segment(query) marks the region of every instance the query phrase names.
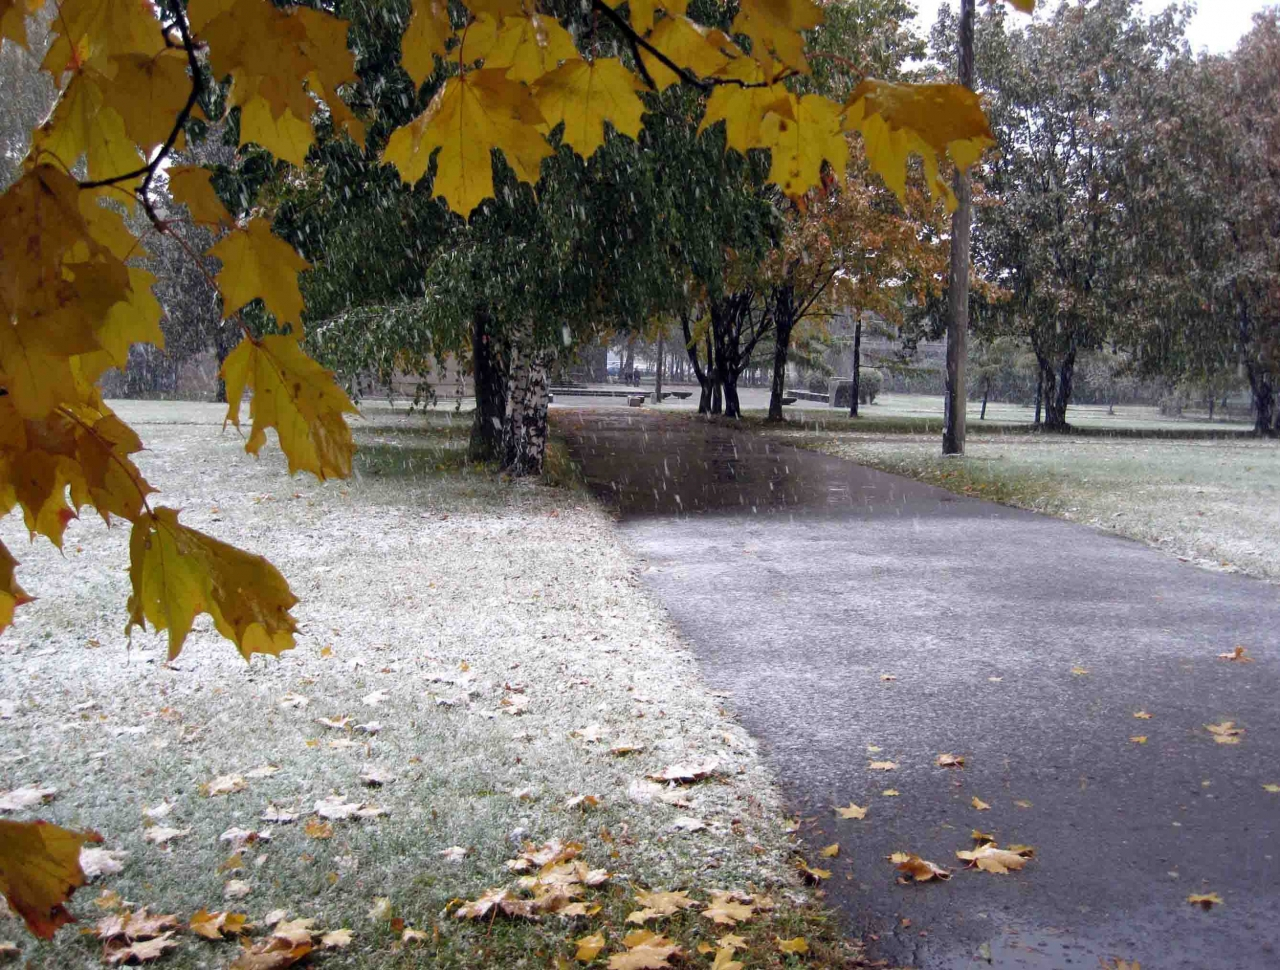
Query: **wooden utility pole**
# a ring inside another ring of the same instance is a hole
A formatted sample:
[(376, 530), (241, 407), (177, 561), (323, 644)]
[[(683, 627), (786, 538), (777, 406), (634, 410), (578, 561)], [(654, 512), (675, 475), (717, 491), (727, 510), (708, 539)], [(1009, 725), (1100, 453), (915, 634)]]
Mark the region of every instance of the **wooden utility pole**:
[[(942, 448), (944, 455), (963, 455), (965, 446), (967, 333), (969, 321), (970, 264), (972, 217), (972, 194), (968, 172), (957, 171), (954, 183), (958, 204), (952, 218), (949, 288), (950, 316), (948, 326), (944, 412), (944, 426)], [(974, 86), (974, 40), (975, 0), (961, 0), (959, 31), (959, 83), (972, 90)]]

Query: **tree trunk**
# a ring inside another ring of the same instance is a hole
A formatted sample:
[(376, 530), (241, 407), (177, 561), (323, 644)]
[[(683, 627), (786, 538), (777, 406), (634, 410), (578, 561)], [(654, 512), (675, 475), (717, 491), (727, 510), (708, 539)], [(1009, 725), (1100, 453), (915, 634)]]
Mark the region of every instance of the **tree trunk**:
[[(957, 171), (955, 177), (955, 192), (958, 204), (952, 218), (949, 287), (950, 312), (946, 362), (946, 386), (942, 450), (944, 455), (964, 455), (966, 414), (967, 409), (965, 370), (967, 351), (966, 343), (969, 320), (969, 267), (971, 250), (972, 208), (971, 184), (967, 172)], [(959, 31), (959, 84), (970, 89), (974, 88), (974, 36), (975, 0), (961, 0)]]
[(487, 306), (477, 306), (473, 312), (472, 331), (472, 352), (473, 378), (476, 401), (468, 450), (470, 458), (477, 461), (494, 461), (502, 457), (503, 441), (503, 422), (506, 409), (505, 376), (493, 336), (493, 323)]
[(855, 325), (851, 393), (850, 417), (858, 417), (860, 401), (860, 349), (862, 330), (862, 321), (860, 316)]
[(769, 408), (767, 420), (771, 422), (784, 422), (782, 398), (785, 392), (786, 372), (789, 354), (789, 345), (794, 325), (794, 321), (789, 301), (785, 309), (781, 297), (775, 303), (775, 347)]
[(634, 365), (634, 350), (635, 338), (631, 337), (626, 341), (624, 358), (620, 368), (619, 378), (621, 383), (628, 384), (631, 382)]
[(503, 467), (514, 476), (541, 475), (546, 450), (548, 399), (548, 370), (552, 360), (551, 352), (533, 347), (532, 327), (525, 323), (510, 346), (506, 390), (505, 419), (502, 426)]
[(664, 353), (663, 334), (659, 333), (657, 340), (657, 346), (656, 351), (657, 359), (655, 373), (655, 385), (654, 400), (655, 404), (661, 404), (663, 396), (663, 383)]
[(985, 416), (988, 402), (990, 387), (990, 381), (984, 383), (983, 390), (983, 395), (981, 407), (980, 420), (985, 422)]
[(1208, 419), (1211, 423), (1214, 419), (1216, 399), (1214, 394), (1210, 393), (1208, 397)]
[[(691, 333), (689, 314), (686, 310), (680, 313), (682, 331), (688, 359), (700, 387), (698, 414), (709, 414), (711, 401), (710, 356), (708, 360), (708, 370), (704, 371), (698, 360), (698, 346)], [(710, 345), (708, 341), (708, 350)]]
[(1043, 368), (1037, 370), (1037, 382), (1035, 396), (1035, 406), (1034, 427), (1038, 429), (1042, 426), (1042, 413), (1044, 382), (1044, 377)]
[(710, 387), (709, 413), (715, 415), (721, 414), (723, 409), (722, 400), (722, 378), (719, 362), (715, 350), (711, 329), (707, 331), (708, 378)]
[(1067, 420), (1067, 410), (1072, 392), (1076, 352), (1073, 348), (1064, 359), (1055, 375), (1050, 367), (1048, 373), (1051, 379), (1048, 385), (1045, 403), (1045, 429), (1052, 431), (1065, 431), (1070, 429)]
[(1276, 400), (1275, 387), (1270, 375), (1251, 363), (1247, 368), (1252, 395), (1255, 420), (1254, 434), (1261, 437), (1274, 437), (1276, 433)]

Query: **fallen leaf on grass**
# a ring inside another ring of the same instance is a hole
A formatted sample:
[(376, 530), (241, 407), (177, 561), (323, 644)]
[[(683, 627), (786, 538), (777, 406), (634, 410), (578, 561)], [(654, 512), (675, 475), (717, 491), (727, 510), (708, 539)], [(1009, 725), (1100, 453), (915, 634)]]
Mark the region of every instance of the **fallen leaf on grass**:
[(797, 937), (790, 939), (785, 939), (775, 936), (775, 942), (780, 952), (785, 954), (806, 955), (810, 949), (806, 939), (803, 937)]
[(1139, 735), (1137, 736), (1132, 736), (1128, 739), (1132, 742), (1141, 745), (1146, 744), (1148, 740), (1148, 736)]
[(1253, 662), (1253, 658), (1249, 656), (1245, 647), (1241, 646), (1236, 646), (1231, 652), (1218, 654), (1218, 658), (1230, 661), (1246, 663)]
[(157, 821), (168, 816), (174, 807), (174, 804), (167, 801), (163, 801), (157, 805), (152, 807), (145, 807), (142, 814), (147, 818), (153, 821)]
[(575, 955), (575, 959), (580, 962), (589, 962), (595, 959), (607, 944), (603, 933), (597, 931), (596, 933), (584, 936), (576, 940), (577, 948)]
[(733, 959), (735, 950), (731, 947), (721, 947), (717, 951), (710, 970), (743, 970), (744, 964)]
[(841, 819), (848, 819), (861, 820), (865, 818), (869, 807), (860, 807), (851, 801), (847, 807), (836, 807), (835, 811)]
[(235, 793), (247, 789), (247, 784), (243, 776), (227, 774), (216, 778), (212, 781), (200, 786), (202, 794), (208, 797), (213, 797)]
[(1240, 743), (1240, 737), (1244, 734), (1244, 730), (1235, 727), (1233, 721), (1227, 721), (1220, 724), (1206, 724), (1205, 728), (1211, 733), (1216, 743), (1234, 745)]
[(300, 817), (300, 813), (287, 810), (278, 806), (270, 802), (260, 817), (264, 821), (279, 824), (289, 824), (295, 821)]
[(352, 942), (352, 931), (346, 928), (328, 932), (322, 935), (320, 939), (320, 946), (325, 949), (329, 949), (344, 948)]
[(989, 810), (991, 806), (976, 796), (973, 796), (971, 800), (971, 804), (973, 808), (979, 811), (984, 811)]
[(461, 863), (469, 851), (467, 848), (459, 846), (452, 846), (438, 852), (447, 861), (453, 863)]
[(0, 793), (0, 812), (11, 812), (22, 811), (45, 803), (53, 799), (57, 794), (57, 788), (41, 788), (37, 786), (28, 786)]
[(738, 922), (752, 918), (755, 913), (755, 906), (748, 902), (741, 902), (735, 899), (732, 893), (722, 892), (713, 892), (710, 904), (702, 911), (701, 915), (712, 920), (715, 924), (729, 926), (736, 926)]
[(352, 720), (350, 716), (343, 716), (339, 718), (316, 718), (315, 722), (325, 727), (337, 730), (346, 730), (350, 724)]
[(1200, 905), (1204, 910), (1209, 910), (1215, 905), (1224, 905), (1224, 902), (1217, 893), (1210, 893), (1206, 894), (1197, 894), (1189, 895), (1186, 900), (1189, 904)]
[(221, 911), (209, 912), (202, 909), (191, 917), (188, 927), (193, 933), (211, 940), (219, 940), (227, 936), (234, 936), (244, 932), (247, 921), (247, 915)]
[(352, 817), (365, 818), (370, 818), (385, 814), (385, 810), (368, 803), (346, 803), (341, 795), (333, 795), (315, 803), (315, 813), (324, 818), (336, 820), (345, 820)]
[(897, 763), (890, 761), (871, 761), (868, 766), (870, 770), (879, 770), (883, 771), (896, 770), (898, 767)]
[(153, 826), (145, 830), (143, 838), (159, 846), (167, 845), (172, 840), (184, 837), (190, 834), (192, 830), (190, 828), (180, 829), (162, 826)]
[(823, 848), (820, 852), (820, 856), (824, 858), (837, 858), (840, 852), (840, 847), (838, 843), (834, 843)]
[(702, 820), (689, 816), (678, 817), (671, 825), (670, 828), (676, 831), (680, 831), (691, 833), (706, 830), (708, 826)]
[(600, 800), (598, 796), (590, 794), (573, 796), (566, 800), (564, 804), (564, 808), (569, 809), (579, 808), (583, 809), (594, 808), (600, 806)]
[(935, 759), (935, 765), (939, 767), (958, 767), (963, 768), (966, 760), (964, 756), (959, 756), (948, 753), (939, 753)]
[(1006, 874), (1012, 870), (1019, 870), (1023, 868), (1030, 852), (1026, 850), (1020, 852), (1009, 849), (1000, 849), (993, 841), (979, 846), (972, 851), (956, 851), (957, 857), (969, 863), (969, 867), (975, 867), (981, 870), (995, 874)]
[(363, 783), (372, 787), (377, 787), (394, 782), (397, 776), (388, 769), (373, 765), (364, 765), (360, 771), (359, 778)]
[(681, 910), (696, 907), (700, 903), (689, 898), (687, 891), (668, 891), (660, 892), (638, 891), (634, 897), (642, 908), (641, 912), (648, 914), (642, 919), (632, 919), (639, 913), (631, 913), (626, 921), (642, 923), (650, 918), (671, 916)]
[(296, 964), (309, 955), (314, 948), (310, 942), (291, 944), (284, 940), (272, 937), (242, 951), (235, 961), (230, 964), (228, 970), (283, 970)]
[(224, 898), (235, 900), (244, 898), (252, 893), (252, 886), (249, 882), (242, 880), (229, 880), (224, 887)]
[(292, 946), (301, 943), (310, 943), (315, 933), (314, 925), (316, 921), (312, 918), (302, 918), (291, 920), (282, 919), (275, 924), (271, 936)]
[(609, 970), (661, 970), (670, 966), (669, 958), (681, 955), (680, 947), (664, 937), (646, 930), (631, 933), (624, 937), (623, 944), (628, 947), (627, 952), (611, 955), (608, 965)]
[(251, 770), (246, 773), (246, 777), (250, 779), (259, 779), (269, 777), (279, 772), (280, 770), (279, 766), (267, 764)]
[(425, 942), (430, 939), (429, 934), (423, 931), (408, 927), (406, 927), (401, 934), (401, 943), (420, 942)]
[(124, 862), (129, 853), (125, 851), (86, 847), (81, 849), (79, 860), (80, 868), (87, 880), (92, 880), (104, 875), (113, 875), (122, 871)]
[(670, 766), (659, 773), (648, 776), (651, 780), (681, 784), (696, 782), (710, 776), (718, 766), (718, 762), (713, 760), (702, 764), (678, 764)]
[(152, 939), (129, 944), (118, 944), (107, 948), (103, 957), (111, 966), (123, 963), (141, 963), (159, 959), (167, 949), (177, 948), (178, 943), (174, 941), (172, 931)]
[(575, 842), (565, 843), (554, 838), (540, 846), (536, 846), (532, 843), (526, 843), (515, 860), (507, 860), (505, 867), (514, 872), (523, 872), (572, 860), (583, 850), (583, 844)]
[(178, 920), (175, 914), (151, 914), (145, 906), (135, 912), (121, 912), (102, 918), (96, 925), (96, 934), (98, 939), (106, 941), (121, 938), (129, 940), (143, 940), (157, 937), (178, 926)]
[(331, 838), (335, 832), (331, 823), (317, 819), (311, 819), (304, 826), (303, 832), (307, 837), (318, 840), (322, 840)]
[(609, 749), (609, 753), (614, 756), (623, 756), (643, 752), (646, 747), (642, 744), (635, 744), (623, 743), (614, 746)]
[(361, 699), (362, 704), (366, 706), (376, 707), (390, 699), (390, 695), (386, 691), (380, 690), (376, 690)]
[(803, 860), (797, 859), (796, 865), (802, 876), (806, 879), (816, 884), (831, 877), (831, 871), (810, 866)]
[(521, 694), (508, 694), (502, 698), (500, 705), (507, 715), (518, 716), (527, 712), (529, 702), (529, 698)]
[(925, 860), (913, 853), (895, 852), (887, 858), (898, 870), (917, 882), (927, 882), (935, 879), (942, 880), (949, 879), (951, 875), (950, 871), (932, 862)]
[(294, 692), (288, 692), (277, 700), (280, 707), (292, 709), (299, 709), (307, 706), (310, 702), (309, 698)]

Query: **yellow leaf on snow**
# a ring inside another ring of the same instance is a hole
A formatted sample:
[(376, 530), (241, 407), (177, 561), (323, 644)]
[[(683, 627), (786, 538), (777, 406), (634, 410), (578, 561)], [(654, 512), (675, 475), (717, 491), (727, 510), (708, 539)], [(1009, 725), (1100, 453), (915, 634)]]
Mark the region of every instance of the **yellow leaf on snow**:
[(639, 134), (644, 107), (637, 94), (644, 86), (617, 58), (598, 58), (591, 63), (579, 58), (570, 61), (540, 79), (534, 88), (536, 101), (549, 129), (554, 129), (561, 121), (565, 124), (563, 140), (585, 158), (589, 157), (604, 143), (604, 123), (608, 120), (618, 132), (634, 138)]
[(209, 250), (209, 254), (221, 260), (223, 265), (215, 280), (223, 297), (223, 318), (228, 317), (259, 296), (281, 324), (292, 324), (295, 333), (301, 333), (301, 319), (304, 305), (297, 281), (297, 273), (311, 266), (289, 244), (272, 233), (267, 218), (252, 219), (244, 229), (230, 233)]
[(947, 154), (959, 168), (969, 168), (994, 141), (989, 125), (976, 94), (960, 85), (940, 84), (905, 84), (868, 80), (859, 84), (846, 104), (845, 128), (861, 130), (865, 142), (867, 158), (875, 171), (900, 198), (905, 196), (906, 167), (909, 155), (918, 154), (923, 161), (930, 191), (944, 196), (954, 205), (949, 184), (938, 175), (939, 156)]
[(411, 21), (402, 38), (402, 65), (417, 85), (421, 85), (436, 70), (435, 56), (444, 57), (447, 51), (447, 42), (453, 35), (447, 0), (413, 0)]
[(577, 948), (575, 955), (575, 959), (580, 962), (589, 962), (595, 959), (607, 944), (603, 932), (597, 932), (592, 934), (581, 937), (576, 940)]
[(74, 920), (64, 906), (75, 889), (87, 883), (79, 863), (82, 845), (101, 841), (101, 837), (92, 832), (76, 832), (41, 821), (19, 822), (0, 820), (0, 890), (11, 907), (25, 922), (31, 933), (43, 939), (51, 939), (60, 926)]
[(298, 601), (279, 572), (266, 559), (240, 550), (179, 523), (176, 510), (159, 508), (140, 517), (133, 527), (130, 543), (130, 577), (133, 589), (129, 600), (130, 620), (125, 632), (149, 622), (156, 631), (169, 630), (169, 659), (177, 657), (197, 613), (208, 612), (220, 634), (233, 641), (247, 661), (254, 652), (276, 655), (294, 646), (295, 623), (288, 610)]
[(227, 358), (221, 372), (226, 384), (228, 405), (227, 420), (239, 427), (239, 412), (245, 389), (254, 391), (249, 406), (253, 426), (245, 450), (256, 455), (266, 439), (266, 428), (275, 428), (291, 472), (310, 471), (321, 479), (349, 476), (355, 446), (343, 413), (357, 413), (346, 394), (334, 381), (333, 375), (306, 355), (296, 339), (288, 335), (267, 335), (257, 341), (246, 337)]
[(32, 597), (27, 594), (17, 582), (15, 574), (17, 562), (6, 547), (0, 542), (0, 632), (12, 623), (16, 608), (32, 601)]
[(510, 80), (532, 83), (556, 68), (561, 62), (580, 58), (571, 34), (554, 18), (546, 15), (532, 14), (527, 16), (505, 17), (495, 34), (491, 48), (483, 55), (486, 68), (503, 68)]
[(507, 78), (503, 69), (484, 69), (449, 78), (421, 116), (392, 134), (383, 153), (384, 162), (395, 165), (404, 181), (414, 184), (426, 174), (432, 154), (440, 148), (432, 195), (443, 198), (454, 211), (467, 217), (481, 201), (493, 195), (491, 149), (499, 148), (519, 179), (532, 183), (538, 179), (541, 161), (553, 153), (539, 129), (545, 121), (528, 88)]
[(838, 181), (843, 179), (849, 147), (841, 127), (842, 109), (838, 104), (818, 95), (807, 95), (801, 98), (789, 94), (787, 110), (780, 112), (776, 109), (766, 115), (761, 125), (761, 143), (771, 151), (770, 181), (779, 186), (788, 197), (797, 199), (820, 183), (820, 171), (824, 160), (831, 166)]
[(731, 32), (744, 34), (752, 39), (752, 49), (757, 57), (767, 52), (787, 66), (803, 73), (808, 73), (808, 64), (804, 54), (804, 38), (800, 32), (816, 27), (823, 22), (822, 8), (811, 0), (741, 0), (738, 13), (732, 24)]
[(1024, 847), (1018, 847), (1019, 852), (1012, 849), (1000, 849), (993, 841), (981, 845), (970, 851), (957, 851), (956, 856), (981, 870), (995, 874), (1006, 874), (1012, 870), (1019, 870), (1023, 868), (1032, 851)]
[(187, 206), (192, 220), (197, 224), (213, 226), (232, 223), (232, 218), (211, 185), (212, 171), (200, 166), (173, 166), (166, 171), (170, 193), (175, 200)]

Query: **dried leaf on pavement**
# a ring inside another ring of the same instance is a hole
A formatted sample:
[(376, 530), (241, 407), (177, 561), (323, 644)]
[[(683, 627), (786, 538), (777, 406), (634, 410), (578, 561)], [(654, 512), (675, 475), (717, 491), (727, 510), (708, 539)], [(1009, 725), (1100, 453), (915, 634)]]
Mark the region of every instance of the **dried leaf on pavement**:
[(860, 820), (865, 818), (869, 807), (860, 807), (851, 801), (846, 807), (836, 807), (835, 810), (841, 819), (851, 819)]
[(1023, 868), (1031, 851), (1023, 847), (1017, 847), (1023, 851), (1009, 849), (1001, 849), (993, 842), (987, 842), (972, 850), (956, 851), (957, 857), (969, 863), (969, 867), (973, 867), (995, 874), (1006, 874), (1012, 870), (1019, 870)]
[(950, 871), (913, 853), (896, 852), (889, 856), (889, 861), (894, 864), (897, 870), (917, 882), (925, 882), (933, 880), (944, 880), (949, 879), (951, 875)]
[(1188, 903), (1201, 906), (1204, 910), (1209, 910), (1215, 905), (1224, 905), (1223, 899), (1216, 893), (1210, 893), (1206, 894), (1193, 894), (1188, 896), (1186, 900)]
[(1216, 743), (1234, 745), (1239, 743), (1244, 730), (1235, 727), (1233, 721), (1226, 721), (1219, 724), (1206, 724), (1205, 728), (1211, 733)]

